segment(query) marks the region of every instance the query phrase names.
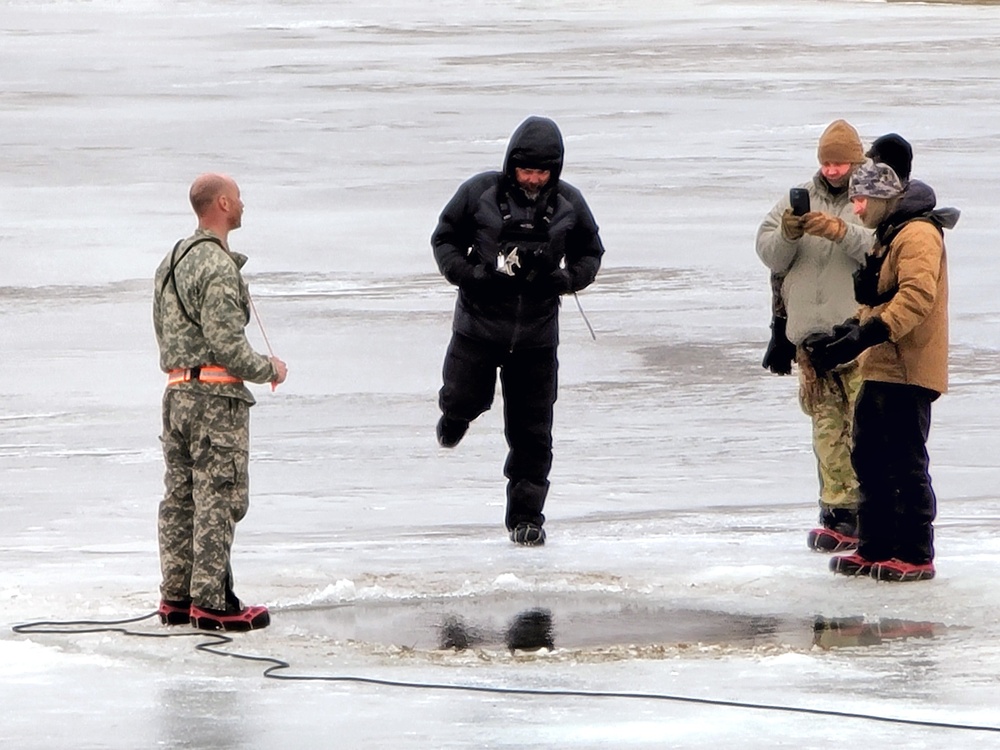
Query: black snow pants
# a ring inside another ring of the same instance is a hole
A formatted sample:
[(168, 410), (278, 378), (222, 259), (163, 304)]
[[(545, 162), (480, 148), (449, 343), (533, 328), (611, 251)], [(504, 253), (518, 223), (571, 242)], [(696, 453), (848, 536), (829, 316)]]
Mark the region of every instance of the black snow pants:
[(552, 462), (552, 437), (553, 407), (556, 400), (558, 364), (555, 347), (527, 348), (510, 351), (504, 346), (454, 333), (446, 354), (443, 369), (443, 385), (438, 396), (442, 414), (451, 419), (472, 421), (491, 407), (494, 397), (497, 372), (499, 368), (504, 406), (505, 436), (509, 449), (504, 470), (507, 480), (506, 527), (511, 530), (524, 521), (539, 525), (544, 523), (543, 507), (549, 486), (548, 477)]
[(940, 394), (920, 386), (865, 380), (859, 393), (854, 419), (852, 461), (859, 483), (860, 495), (858, 510), (859, 541), (858, 554), (869, 561), (882, 561), (894, 558), (915, 565), (930, 563), (934, 559), (933, 524), (936, 514), (936, 498), (932, 488), (926, 444), (931, 424), (931, 403)]

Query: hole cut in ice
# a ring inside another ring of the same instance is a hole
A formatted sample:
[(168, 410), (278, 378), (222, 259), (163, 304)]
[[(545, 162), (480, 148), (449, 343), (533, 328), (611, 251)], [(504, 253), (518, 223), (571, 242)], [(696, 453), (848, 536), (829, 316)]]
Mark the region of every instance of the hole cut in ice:
[(651, 602), (621, 594), (603, 592), (515, 593), (506, 592), (472, 596), (363, 601), (285, 611), (281, 616), (284, 621), (293, 620), (297, 626), (338, 640), (387, 645), (424, 650), (460, 650), (473, 649), (525, 651), (556, 648), (582, 650), (629, 646), (681, 646), (695, 644), (748, 648), (768, 645), (803, 649), (877, 646), (893, 639), (937, 637), (946, 630), (943, 624), (893, 619), (868, 620), (862, 617), (802, 617), (744, 613), (682, 607), (673, 603)]

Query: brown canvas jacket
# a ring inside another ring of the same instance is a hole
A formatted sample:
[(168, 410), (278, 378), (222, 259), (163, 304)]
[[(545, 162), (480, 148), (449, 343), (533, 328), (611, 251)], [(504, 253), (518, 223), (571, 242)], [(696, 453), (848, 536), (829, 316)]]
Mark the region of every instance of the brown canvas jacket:
[(948, 284), (947, 259), (941, 230), (930, 221), (916, 220), (908, 223), (891, 240), (888, 248), (876, 246), (873, 255), (887, 254), (879, 276), (878, 292), (883, 293), (896, 287), (897, 291), (888, 302), (874, 307), (861, 307), (860, 315), (861, 322), (878, 315), (890, 330), (890, 340), (866, 351), (860, 358), (863, 379), (921, 386), (943, 394), (948, 389)]

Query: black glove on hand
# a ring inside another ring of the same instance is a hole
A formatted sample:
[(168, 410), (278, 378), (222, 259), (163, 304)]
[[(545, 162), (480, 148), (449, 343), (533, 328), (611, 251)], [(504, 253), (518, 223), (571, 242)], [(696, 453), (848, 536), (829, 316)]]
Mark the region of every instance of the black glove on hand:
[(559, 296), (570, 291), (571, 287), (571, 277), (569, 273), (566, 269), (557, 268), (546, 275), (536, 279), (533, 286), (542, 296)]
[(487, 294), (498, 292), (510, 283), (511, 277), (500, 273), (485, 264), (476, 264), (458, 286), (465, 291), (474, 294)]
[(840, 365), (854, 360), (865, 350), (889, 340), (889, 328), (879, 317), (874, 317), (861, 324), (853, 318), (834, 328), (833, 333), (827, 336), (811, 338), (803, 344), (817, 373), (825, 373)]
[(792, 363), (795, 357), (796, 347), (787, 339), (786, 330), (787, 319), (779, 316), (773, 316), (771, 326), (771, 336), (761, 366), (773, 373), (781, 375), (787, 375), (791, 373)]
[(528, 284), (544, 279), (558, 269), (558, 262), (549, 254), (547, 245), (535, 247), (527, 246), (522, 249), (521, 256), (524, 269), (523, 275)]

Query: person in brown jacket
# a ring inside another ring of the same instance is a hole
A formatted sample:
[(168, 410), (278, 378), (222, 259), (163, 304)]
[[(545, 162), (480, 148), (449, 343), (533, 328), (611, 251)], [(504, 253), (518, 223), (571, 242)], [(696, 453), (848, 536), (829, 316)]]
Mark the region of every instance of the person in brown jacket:
[(849, 196), (864, 225), (875, 229), (875, 244), (855, 278), (855, 296), (861, 307), (857, 316), (836, 327), (833, 334), (810, 343), (809, 354), (815, 368), (825, 372), (859, 357), (863, 383), (855, 408), (852, 459), (861, 491), (858, 510), (859, 541), (857, 553), (832, 558), (830, 569), (844, 575), (868, 575), (879, 580), (898, 581), (926, 580), (934, 577), (933, 521), (936, 514), (936, 500), (929, 475), (926, 442), (931, 424), (931, 403), (948, 390), (948, 282), (943, 230), (953, 228), (960, 212), (952, 208), (937, 209), (935, 192), (922, 181), (911, 180), (905, 187), (891, 167), (870, 161), (858, 168), (850, 181)]

